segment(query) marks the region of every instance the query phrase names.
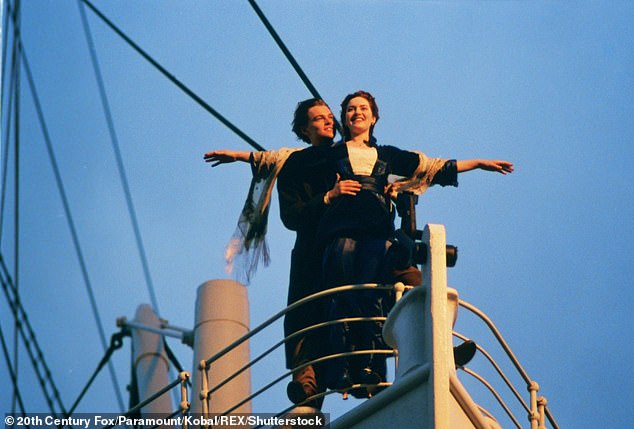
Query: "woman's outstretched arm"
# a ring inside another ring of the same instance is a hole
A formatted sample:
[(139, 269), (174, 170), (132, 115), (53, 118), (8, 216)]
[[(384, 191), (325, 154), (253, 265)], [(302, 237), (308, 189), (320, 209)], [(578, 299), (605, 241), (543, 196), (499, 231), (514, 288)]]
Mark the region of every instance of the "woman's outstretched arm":
[(507, 174), (513, 172), (514, 168), (513, 164), (510, 162), (502, 160), (494, 160), (476, 159), (471, 160), (460, 160), (456, 161), (458, 174), (460, 173), (476, 169), (481, 169), (487, 171), (498, 172), (502, 174)]

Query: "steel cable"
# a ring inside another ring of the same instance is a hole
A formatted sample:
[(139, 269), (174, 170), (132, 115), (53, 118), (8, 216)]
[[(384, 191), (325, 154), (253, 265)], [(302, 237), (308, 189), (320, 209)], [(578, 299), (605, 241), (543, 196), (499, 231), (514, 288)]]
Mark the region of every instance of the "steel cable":
[(228, 120), (185, 85), (141, 48), (91, 3), (87, 0), (80, 0), (86, 5), (109, 27), (117, 34), (138, 53), (158, 70), (173, 83), (222, 123), (258, 151), (264, 151), (265, 149)]
[[(53, 379), (43, 353), (38, 343), (34, 332), (27, 315), (18, 297), (18, 292), (13, 283), (1, 254), (0, 255), (0, 282), (8, 303), (11, 308), (18, 326), (17, 332), (22, 338), (25, 348), (33, 366), (36, 375), (52, 414), (56, 414), (54, 403), (55, 402), (62, 413), (65, 413), (65, 408), (62, 402), (56, 385)], [(52, 390), (52, 399), (46, 387), (48, 384)], [(9, 295), (11, 291), (13, 298)], [(40, 366), (43, 368), (43, 375)]]
[(83, 4), (78, 0), (78, 4), (83, 27), (89, 49), (91, 59), (96, 78), (103, 109), (106, 120), (111, 142), (115, 155), (117, 167), (124, 192), (126, 202), (134, 233), (135, 238), (150, 299), (154, 308), (156, 313), (160, 314), (158, 302), (156, 295), (142, 238), (126, 173), (112, 116), (110, 107), (93, 40), (87, 20)]
[[(286, 46), (271, 24), (257, 4), (255, 0), (249, 0), (249, 3), (262, 22), (265, 27), (285, 56), (302, 81), (306, 86), (311, 94), (316, 98), (323, 99), (323, 98), (319, 93), (294, 57), (290, 51)], [(343, 134), (340, 124), (335, 117), (334, 121), (337, 129), (342, 136)]]
[[(107, 350), (107, 346), (105, 333), (88, 273), (87, 268), (70, 208), (69, 203), (48, 130), (44, 117), (42, 108), (28, 61), (22, 42), (18, 39), (18, 44), (20, 47), (20, 55), (23, 62), (28, 84), (32, 95), (37, 115), (42, 131), (47, 150), (62, 203), (71, 235), (72, 240), (78, 259), (94, 317), (96, 322), (103, 350)], [(109, 368), (115, 391), (120, 408), (124, 410), (124, 405), (116, 375), (113, 366), (109, 363)]]

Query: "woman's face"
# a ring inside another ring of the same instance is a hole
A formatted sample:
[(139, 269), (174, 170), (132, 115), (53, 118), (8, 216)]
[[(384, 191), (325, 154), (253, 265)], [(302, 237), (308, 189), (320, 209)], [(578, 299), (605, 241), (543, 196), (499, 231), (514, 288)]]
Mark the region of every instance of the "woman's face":
[(368, 131), (370, 128), (376, 121), (371, 108), (369, 101), (362, 97), (355, 97), (350, 100), (347, 105), (345, 114), (346, 124), (350, 131), (351, 136), (356, 136)]

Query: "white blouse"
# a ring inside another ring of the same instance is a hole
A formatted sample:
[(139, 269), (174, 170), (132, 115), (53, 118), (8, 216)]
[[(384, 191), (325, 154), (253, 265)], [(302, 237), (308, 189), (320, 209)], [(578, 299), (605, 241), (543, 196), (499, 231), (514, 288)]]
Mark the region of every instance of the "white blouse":
[(375, 147), (363, 147), (353, 146), (346, 142), (350, 162), (354, 175), (362, 175), (369, 176), (371, 175), (375, 164), (378, 158), (378, 154)]

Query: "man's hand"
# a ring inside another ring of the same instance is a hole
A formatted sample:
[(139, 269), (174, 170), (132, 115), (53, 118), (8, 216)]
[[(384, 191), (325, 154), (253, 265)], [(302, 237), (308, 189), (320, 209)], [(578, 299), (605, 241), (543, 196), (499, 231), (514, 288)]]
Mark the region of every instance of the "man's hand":
[(348, 195), (353, 196), (357, 194), (361, 189), (361, 185), (358, 181), (352, 180), (340, 180), (340, 176), (341, 175), (337, 174), (337, 181), (333, 188), (328, 191), (327, 195), (329, 200), (336, 198), (342, 195)]
[(204, 154), (204, 160), (208, 163), (212, 163), (211, 167), (217, 166), (221, 164), (230, 163), (238, 161), (249, 162), (250, 152), (246, 152), (229, 150), (216, 150)]

